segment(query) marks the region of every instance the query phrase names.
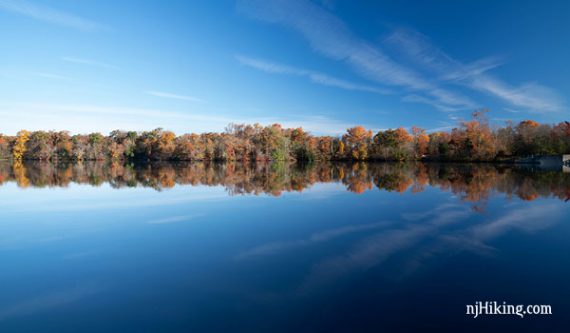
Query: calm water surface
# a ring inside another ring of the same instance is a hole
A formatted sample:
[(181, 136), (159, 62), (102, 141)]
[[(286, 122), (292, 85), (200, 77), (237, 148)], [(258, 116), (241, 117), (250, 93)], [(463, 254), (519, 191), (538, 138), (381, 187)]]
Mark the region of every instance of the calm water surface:
[[(69, 165), (44, 163), (4, 164), (0, 165), (0, 332), (411, 332), (527, 331), (566, 332), (570, 323), (570, 173), (488, 165), (422, 164), (317, 164), (313, 165), (173, 164), (122, 165), (92, 163)], [(474, 319), (465, 314), (466, 305), (479, 301), (495, 301), (513, 304), (551, 304), (552, 316), (485, 316)]]

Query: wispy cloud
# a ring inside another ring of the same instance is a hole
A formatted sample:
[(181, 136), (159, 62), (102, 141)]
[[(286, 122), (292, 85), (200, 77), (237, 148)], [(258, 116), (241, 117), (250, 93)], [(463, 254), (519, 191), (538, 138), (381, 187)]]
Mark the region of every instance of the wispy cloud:
[(174, 216), (162, 218), (151, 220), (146, 223), (150, 224), (166, 224), (182, 222), (193, 220), (200, 217), (207, 216), (204, 214), (193, 214), (195, 215)]
[(474, 88), (504, 100), (514, 106), (524, 108), (531, 112), (545, 112), (560, 111), (563, 107), (563, 100), (551, 89), (536, 83), (527, 83), (517, 87), (512, 87), (498, 79), (492, 77), (488, 75), (480, 75), (475, 77), (470, 81), (470, 85)]
[(45, 72), (33, 72), (35, 73), (31, 73), (31, 75), (39, 77), (47, 78), (51, 79), (62, 80), (70, 80), (70, 78), (69, 77), (57, 74)]
[[(560, 221), (562, 214), (560, 206), (549, 204), (544, 205), (527, 207), (520, 207), (509, 212), (496, 219), (480, 224), (457, 230), (453, 233), (440, 236), (442, 240), (452, 246), (456, 252), (465, 250), (483, 254), (491, 253), (496, 249), (488, 243), (491, 240), (502, 236), (511, 232), (522, 232), (530, 234), (549, 228)], [(449, 254), (449, 249), (445, 251)]]
[(272, 74), (282, 74), (306, 77), (310, 79), (314, 83), (326, 86), (334, 87), (346, 90), (361, 91), (382, 94), (384, 95), (393, 93), (387, 89), (353, 83), (345, 80), (336, 78), (325, 74), (310, 70), (301, 69), (264, 60), (261, 59), (238, 55), (236, 58), (241, 64)]
[(281, 24), (291, 28), (300, 33), (310, 44), (315, 51), (327, 57), (344, 62), (352, 68), (356, 73), (369, 80), (383, 84), (403, 87), (409, 92), (425, 95), (427, 101), (432, 101), (436, 104), (451, 108), (473, 108), (477, 106), (468, 98), (457, 93), (445, 90), (432, 80), (428, 80), (420, 73), (395, 61), (378, 47), (353, 35), (343, 22), (338, 18), (314, 3), (302, 0), (281, 0), (273, 1), (251, 0), (238, 2), (238, 9), (247, 15), (267, 22)]
[(300, 76), (307, 75), (309, 71), (298, 69), (292, 67), (263, 60), (249, 57), (245, 56), (237, 55), (236, 60), (242, 64), (268, 73), (281, 74), (296, 75)]
[(181, 100), (197, 102), (204, 102), (204, 100), (196, 97), (184, 95), (181, 95), (167, 92), (159, 91), (146, 91), (145, 93), (152, 96), (164, 98)]
[(109, 69), (117, 69), (119, 68), (115, 66), (107, 63), (97, 61), (89, 59), (73, 57), (65, 56), (67, 57), (62, 57), (61, 60), (72, 63), (98, 67)]
[(514, 210), (492, 222), (475, 226), (470, 231), (470, 236), (481, 241), (496, 237), (511, 230), (518, 230), (530, 233), (550, 227), (552, 224), (557, 223), (562, 212), (559, 205), (551, 204), (546, 204), (548, 205), (527, 207)]
[(422, 70), (434, 73), (442, 80), (457, 80), (481, 74), (491, 69), (499, 66), (503, 63), (501, 58), (497, 57), (491, 57), (479, 60), (470, 64), (464, 65), (452, 58), (432, 43), (430, 38), (414, 30), (410, 29), (398, 28), (393, 31), (383, 40), (383, 44), (387, 47), (395, 50), (399, 55), (404, 57), (415, 64), (421, 66)]
[(53, 308), (65, 306), (98, 293), (104, 289), (102, 286), (91, 284), (65, 289), (39, 295), (33, 298), (28, 299), (0, 308), (0, 322), (16, 317), (35, 314), (44, 311), (49, 310)]
[(503, 64), (501, 57), (488, 57), (469, 64), (464, 64), (454, 59), (433, 44), (428, 37), (416, 31), (409, 29), (398, 29), (384, 40), (385, 44), (394, 48), (424, 70), (433, 72), (438, 76), (439, 80), (459, 85), (494, 96), (513, 106), (523, 108), (528, 111), (541, 112), (558, 111), (562, 109), (564, 104), (563, 99), (551, 89), (533, 82), (523, 84), (517, 87), (512, 86), (487, 72)]
[(402, 101), (407, 102), (414, 103), (418, 103), (430, 105), (437, 109), (442, 110), (440, 111), (451, 112), (461, 110), (462, 108), (453, 107), (437, 101), (437, 100), (415, 94), (410, 94), (402, 97)]
[(435, 132), (446, 131), (450, 130), (457, 126), (451, 125), (447, 125), (449, 126), (444, 126), (432, 128), (427, 129), (426, 132), (429, 133)]
[[(402, 87), (403, 101), (427, 104), (444, 111), (453, 111), (480, 108), (479, 104), (472, 101), (469, 97), (457, 92), (455, 88), (466, 89), (472, 92), (481, 92), (497, 98), (509, 105), (519, 107), (532, 112), (543, 112), (558, 111), (564, 108), (564, 101), (551, 89), (534, 82), (518, 85), (511, 85), (490, 74), (489, 71), (503, 64), (503, 57), (491, 56), (467, 64), (457, 61), (433, 44), (429, 38), (411, 29), (397, 29), (384, 39), (381, 44), (367, 42), (352, 33), (342, 20), (315, 3), (304, 0), (240, 0), (238, 4), (238, 10), (256, 19), (289, 27), (301, 34), (310, 44), (315, 51), (327, 57), (345, 63), (363, 77), (382, 84)], [(295, 70), (282, 72), (283, 68), (266, 66), (265, 70), (295, 75)]]
[(253, 247), (237, 255), (236, 259), (243, 259), (251, 257), (270, 255), (297, 248), (310, 245), (316, 243), (324, 242), (345, 236), (346, 235), (359, 232), (368, 231), (384, 227), (392, 223), (388, 221), (359, 225), (351, 225), (333, 229), (326, 230), (312, 234), (308, 239), (301, 239), (285, 241), (276, 241)]
[(409, 86), (418, 89), (430, 86), (425, 80), (409, 70), (398, 65), (381, 52), (364, 41), (355, 38), (342, 21), (332, 14), (311, 2), (298, 0), (286, 1), (273, 1), (253, 0), (251, 1), (240, 1), (238, 8), (245, 13), (262, 20), (285, 25), (299, 32), (311, 45), (317, 52), (336, 60), (342, 60), (353, 66), (364, 75), (384, 83)]
[(439, 230), (443, 229), (447, 226), (463, 219), (470, 215), (469, 211), (462, 208), (452, 208), (448, 209), (438, 209), (437, 214), (429, 214), (433, 216), (419, 223), (410, 223), (404, 227), (385, 230), (373, 234), (356, 243), (354, 247), (345, 253), (325, 259), (314, 265), (310, 274), (300, 287), (298, 291), (302, 293), (312, 291), (319, 287), (332, 282), (355, 271), (361, 271), (379, 265), (395, 255), (413, 249), (420, 243), (428, 238)]
[(38, 20), (84, 31), (93, 31), (106, 29), (105, 26), (93, 21), (68, 13), (45, 6), (36, 4), (23, 0), (0, 0), (0, 10), (8, 11), (26, 16)]

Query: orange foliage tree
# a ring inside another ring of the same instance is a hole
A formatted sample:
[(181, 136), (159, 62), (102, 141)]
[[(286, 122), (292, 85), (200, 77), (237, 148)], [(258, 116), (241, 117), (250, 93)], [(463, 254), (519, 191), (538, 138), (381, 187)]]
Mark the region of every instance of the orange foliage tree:
[(348, 154), (349, 158), (357, 160), (366, 160), (368, 157), (368, 147), (370, 143), (372, 136), (372, 132), (368, 130), (361, 126), (357, 126), (348, 129), (346, 134), (342, 136), (342, 140), (345, 144), (346, 153)]

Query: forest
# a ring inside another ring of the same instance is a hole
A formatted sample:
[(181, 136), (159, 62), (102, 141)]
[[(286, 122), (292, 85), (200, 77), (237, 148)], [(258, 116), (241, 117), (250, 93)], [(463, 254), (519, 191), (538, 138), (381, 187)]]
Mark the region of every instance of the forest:
[(278, 123), (269, 126), (236, 124), (229, 124), (223, 133), (185, 134), (178, 136), (170, 131), (159, 128), (151, 131), (138, 132), (116, 130), (105, 136), (100, 133), (70, 135), (68, 131), (19, 131), (16, 136), (0, 135), (0, 159), (66, 161), (98, 160), (191, 161), (341, 161), (394, 161), (413, 160), (466, 161), (508, 161), (521, 156), (570, 153), (570, 123), (566, 121), (555, 124), (541, 124), (532, 120), (524, 120), (517, 124), (509, 123), (501, 127), (490, 125), (486, 115), (487, 110), (474, 112), (471, 120), (460, 122), (458, 126), (448, 131), (438, 131), (427, 133), (423, 128), (413, 127), (409, 131), (404, 128), (382, 130), (375, 133), (360, 126), (349, 128), (344, 135), (338, 137), (328, 136), (314, 136), (300, 128), (283, 128)]

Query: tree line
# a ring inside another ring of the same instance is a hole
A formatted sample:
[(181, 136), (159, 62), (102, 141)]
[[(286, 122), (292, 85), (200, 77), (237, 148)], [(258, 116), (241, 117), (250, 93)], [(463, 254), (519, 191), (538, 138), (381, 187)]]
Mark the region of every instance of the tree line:
[(350, 160), (354, 161), (381, 160), (393, 161), (427, 159), (457, 161), (482, 161), (507, 160), (514, 157), (547, 154), (562, 154), (570, 152), (570, 123), (566, 121), (551, 125), (529, 120), (522, 121), (517, 124), (509, 123), (501, 127), (494, 127), (489, 124), (485, 111), (476, 111), (471, 120), (462, 122), (450, 131), (438, 131), (429, 133), (418, 127), (381, 130), (375, 134), (361, 126), (349, 128), (343, 136), (314, 136), (300, 128), (283, 128), (278, 123), (269, 126), (236, 124), (231, 124), (221, 133), (185, 134), (178, 136), (171, 132), (160, 128), (150, 131), (139, 132), (115, 130), (107, 136), (98, 133), (71, 135), (66, 131), (19, 131), (16, 136), (0, 135), (0, 159), (65, 161), (104, 160), (189, 161), (277, 161)]

